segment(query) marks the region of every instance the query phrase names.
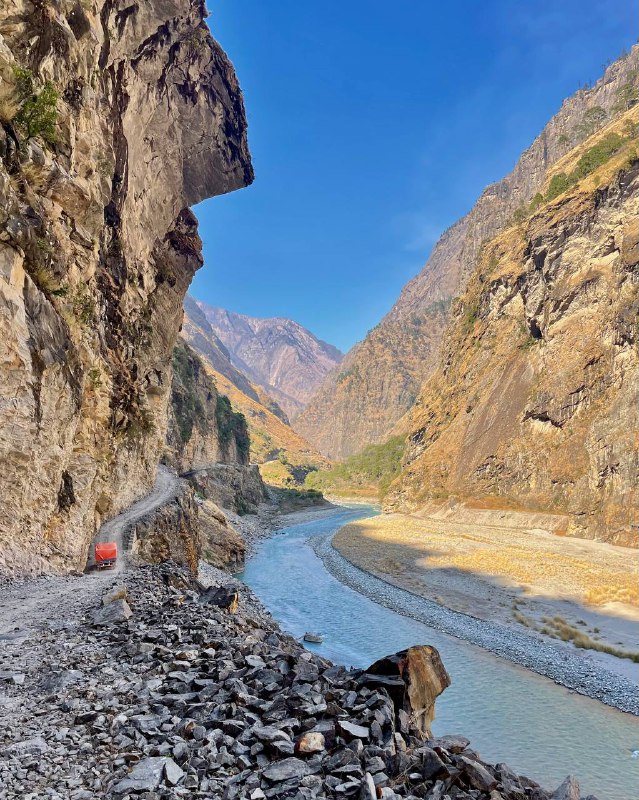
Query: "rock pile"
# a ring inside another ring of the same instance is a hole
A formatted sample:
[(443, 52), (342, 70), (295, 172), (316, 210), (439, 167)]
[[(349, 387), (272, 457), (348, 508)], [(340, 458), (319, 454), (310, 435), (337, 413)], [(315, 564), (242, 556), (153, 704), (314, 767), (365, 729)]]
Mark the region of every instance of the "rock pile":
[[(126, 592), (118, 586), (101, 609), (88, 608), (82, 621), (43, 631), (39, 641), (49, 659), (22, 684), (12, 684), (0, 698), (5, 724), (0, 735), (0, 800), (54, 800), (198, 798), (261, 800), (332, 798), (429, 798), (433, 800), (549, 800), (550, 794), (504, 765), (491, 766), (482, 762), (463, 736), (424, 739), (421, 729), (432, 709), (412, 705), (413, 696), (428, 705), (449, 679), (434, 648), (412, 648), (371, 671), (349, 671), (303, 649), (297, 641), (282, 633), (245, 587), (239, 593), (236, 585), (203, 590), (185, 569), (165, 564), (143, 567), (126, 575)], [(579, 788), (571, 778), (552, 797), (579, 800)], [(429, 671), (440, 676), (434, 688), (416, 686)]]

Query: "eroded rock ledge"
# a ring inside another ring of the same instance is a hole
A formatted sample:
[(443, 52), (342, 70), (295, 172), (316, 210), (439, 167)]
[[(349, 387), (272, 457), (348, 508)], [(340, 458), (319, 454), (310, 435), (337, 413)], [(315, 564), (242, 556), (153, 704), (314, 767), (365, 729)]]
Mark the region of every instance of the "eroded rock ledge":
[[(434, 649), (415, 647), (366, 671), (347, 671), (303, 649), (297, 641), (282, 633), (245, 587), (235, 584), (226, 592), (204, 591), (187, 571), (168, 564), (140, 568), (126, 574), (127, 598), (121, 589), (109, 594), (112, 608), (88, 606), (78, 625), (71, 621), (57, 630), (43, 629), (37, 643), (45, 655), (39, 669), (15, 678), (2, 670), (15, 665), (0, 664), (0, 673), (10, 681), (0, 751), (0, 798), (6, 800), (43, 795), (81, 800), (91, 797), (146, 798), (202, 797), (267, 799), (358, 798), (429, 798), (433, 800), (547, 800), (552, 796), (528, 778), (519, 777), (505, 765), (492, 766), (483, 762), (462, 735), (429, 739), (423, 724), (448, 678)], [(579, 800), (579, 787), (571, 778), (552, 797)], [(241, 598), (235, 615), (215, 603), (233, 608), (236, 591)], [(212, 572), (225, 587), (231, 581), (224, 573)]]
[[(233, 67), (204, 24), (204, 0), (154, 0), (132, 4), (119, 0), (8, 1), (0, 4), (0, 98), (4, 103), (0, 137), (0, 375), (5, 401), (0, 404), (0, 493), (0, 573), (63, 571), (83, 566), (92, 536), (98, 526), (151, 488), (164, 442), (171, 381), (171, 354), (182, 319), (182, 301), (195, 270), (202, 265), (201, 246), (190, 204), (248, 185), (253, 179), (242, 98)], [(11, 115), (17, 69), (28, 70), (38, 92), (48, 80), (57, 93), (55, 139), (44, 146), (41, 137), (28, 138)]]

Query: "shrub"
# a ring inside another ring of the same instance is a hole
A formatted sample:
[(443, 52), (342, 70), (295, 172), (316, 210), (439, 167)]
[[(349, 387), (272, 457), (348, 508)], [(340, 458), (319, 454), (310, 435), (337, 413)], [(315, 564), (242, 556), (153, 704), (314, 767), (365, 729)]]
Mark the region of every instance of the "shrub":
[(306, 488), (340, 492), (371, 487), (377, 487), (380, 498), (384, 496), (393, 480), (400, 474), (402, 457), (405, 445), (405, 436), (395, 436), (381, 444), (371, 445), (328, 470), (313, 471), (306, 476), (305, 484)]
[(550, 182), (548, 190), (545, 196), (546, 201), (552, 200), (567, 190), (574, 183), (563, 171), (553, 176)]
[(607, 162), (614, 154), (620, 150), (626, 140), (617, 133), (610, 133), (594, 146), (588, 149), (580, 159), (570, 176), (575, 182), (586, 176), (592, 172), (598, 167)]
[(58, 94), (51, 81), (46, 81), (43, 87), (37, 94), (34, 90), (33, 76), (30, 71), (17, 66), (14, 71), (16, 90), (16, 95), (20, 103), (20, 107), (14, 118), (15, 124), (23, 133), (27, 141), (35, 137), (39, 137), (48, 143), (54, 143), (57, 139), (57, 108)]

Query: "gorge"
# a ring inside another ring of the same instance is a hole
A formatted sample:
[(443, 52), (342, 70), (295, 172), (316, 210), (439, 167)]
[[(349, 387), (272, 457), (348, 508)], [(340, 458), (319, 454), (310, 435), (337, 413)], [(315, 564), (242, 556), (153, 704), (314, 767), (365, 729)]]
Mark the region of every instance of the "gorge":
[[(257, 315), (218, 306), (214, 284), (204, 294), (188, 294), (195, 272), (204, 266), (198, 222), (204, 199), (248, 189), (254, 180), (244, 96), (204, 0), (8, 0), (0, 12), (0, 461), (0, 800), (150, 800), (155, 798), (437, 800), (632, 800), (639, 777), (637, 534), (639, 398), (639, 45), (606, 66), (602, 78), (568, 98), (505, 178), (485, 189), (470, 212), (451, 226), (383, 319), (346, 355), (304, 325), (267, 307)], [(304, 148), (325, 137), (339, 165), (335, 134), (345, 117), (301, 138)], [(300, 265), (295, 290), (307, 292), (311, 305), (321, 277)], [(266, 183), (285, 166), (268, 162), (265, 133), (255, 125)], [(98, 569), (97, 542), (117, 547), (115, 570)], [(291, 121), (304, 101), (292, 91), (276, 112)], [(273, 291), (283, 291), (274, 258), (263, 263)], [(306, 646), (299, 640), (311, 631), (322, 641)], [(299, 142), (284, 140), (292, 160)]]

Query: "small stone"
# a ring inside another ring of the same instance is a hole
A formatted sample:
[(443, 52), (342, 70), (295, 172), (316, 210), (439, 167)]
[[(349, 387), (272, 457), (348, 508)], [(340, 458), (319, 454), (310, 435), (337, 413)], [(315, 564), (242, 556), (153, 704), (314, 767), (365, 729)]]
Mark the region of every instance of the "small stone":
[(170, 758), (166, 758), (164, 766), (166, 782), (173, 787), (178, 784), (185, 774), (183, 770)]
[(352, 723), (345, 720), (338, 720), (337, 725), (339, 731), (343, 734), (349, 737), (367, 740), (369, 738), (370, 732), (369, 728)]
[(295, 746), (296, 752), (303, 754), (310, 754), (322, 752), (325, 748), (325, 740), (323, 734), (318, 732), (308, 732), (298, 739)]
[(117, 783), (112, 791), (117, 794), (123, 794), (133, 791), (137, 792), (146, 791), (152, 791), (158, 788), (163, 777), (165, 764), (167, 760), (165, 757), (151, 757), (142, 760), (134, 766), (129, 775)]
[(253, 729), (253, 733), (259, 741), (268, 742), (272, 742), (278, 739), (290, 740), (288, 734), (281, 730), (272, 726), (257, 726)]

